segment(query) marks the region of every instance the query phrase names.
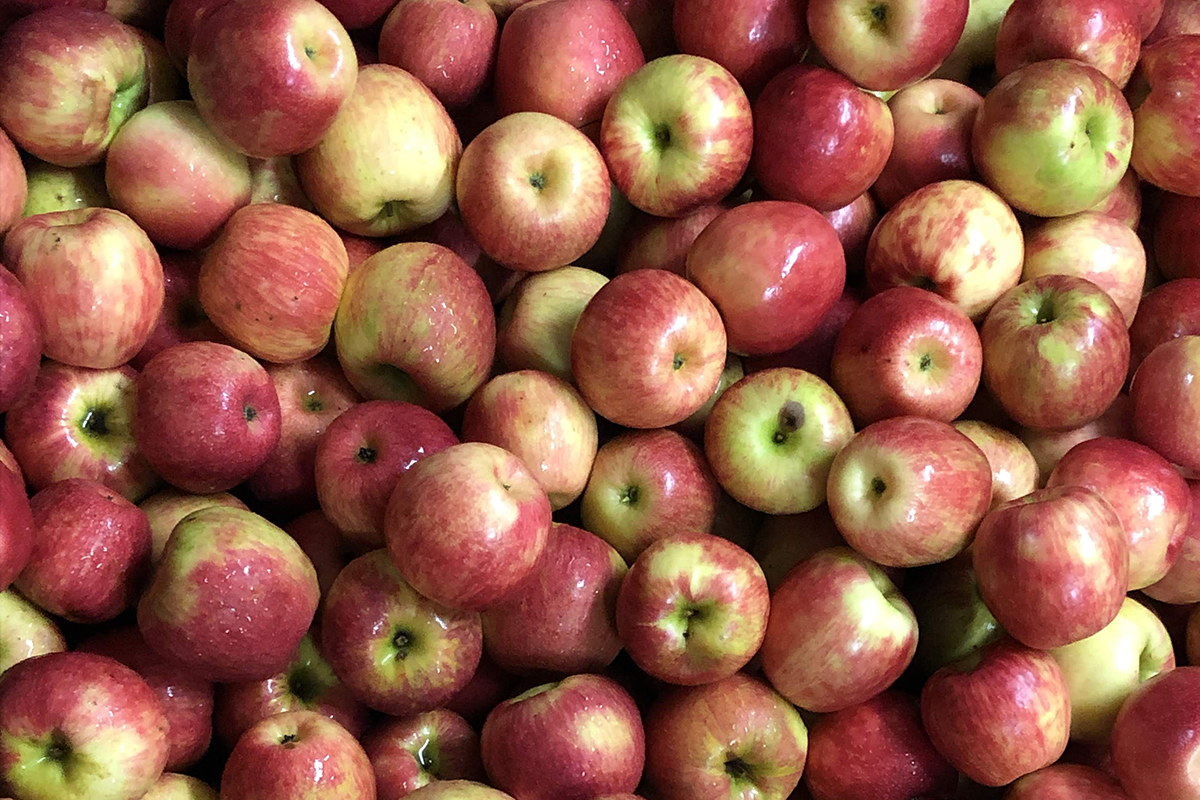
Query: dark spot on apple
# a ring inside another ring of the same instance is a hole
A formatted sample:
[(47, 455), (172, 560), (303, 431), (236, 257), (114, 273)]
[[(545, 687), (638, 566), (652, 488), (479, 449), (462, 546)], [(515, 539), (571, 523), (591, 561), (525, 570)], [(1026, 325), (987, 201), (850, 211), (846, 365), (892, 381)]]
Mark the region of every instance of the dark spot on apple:
[(376, 449), (363, 444), (358, 450), (355, 456), (355, 460), (363, 464), (369, 464), (374, 463), (377, 458), (378, 454)]
[(623, 505), (634, 505), (638, 502), (639, 494), (639, 489), (635, 484), (624, 488), (620, 491), (619, 500)]
[(883, 479), (879, 477), (874, 477), (871, 481), (871, 491), (877, 496), (881, 496), (887, 491), (887, 485)]
[(317, 49), (311, 46), (305, 46), (304, 51), (306, 57), (310, 60), (314, 60), (317, 55)]
[(243, 307), (241, 302), (239, 301), (235, 301), (235, 305), (234, 306), (235, 310), (240, 312), (241, 311)]
[(682, 368), (685, 363), (685, 359), (679, 354), (675, 354), (673, 361), (673, 370), (678, 370)]
[(511, 489), (511, 485), (506, 483), (502, 483), (501, 485), (505, 491), (510, 491)]
[(803, 426), (805, 421), (805, 411), (801, 404), (793, 400), (787, 400), (778, 413), (777, 428), (773, 436), (774, 443), (779, 444), (786, 442), (790, 435)]
[(925, 372), (929, 370), (932, 366), (933, 359), (931, 354), (925, 353), (921, 355), (918, 364), (919, 371)]
[(288, 749), (293, 749), (298, 740), (298, 735), (289, 733), (281, 736), (279, 741), (282, 746)]
[(870, 6), (868, 10), (869, 15), (868, 20), (871, 27), (878, 31), (886, 31), (888, 22), (888, 8), (886, 4), (881, 3), (877, 3)]
[(394, 633), (392, 639), (392, 643), (395, 650), (396, 659), (404, 660), (413, 648), (415, 641), (415, 636), (409, 631), (400, 627)]
[(543, 173), (539, 172), (535, 172), (530, 175), (528, 179), (529, 184), (534, 188), (540, 191), (544, 189), (546, 185), (546, 179)]
[(669, 125), (663, 124), (659, 124), (654, 127), (653, 133), (655, 144), (660, 150), (664, 150), (669, 147), (672, 141), (672, 133)]
[(79, 424), (80, 430), (86, 435), (90, 437), (102, 437), (108, 435), (110, 431), (108, 423), (108, 414), (106, 410), (101, 408), (89, 408), (85, 413), (83, 418)]
[(746, 763), (743, 759), (733, 754), (729, 754), (725, 763), (725, 772), (734, 782), (751, 780), (753, 776), (753, 771), (750, 765)]
[(256, 418), (258, 414), (257, 410), (253, 407), (248, 405), (243, 408), (243, 414), (246, 422), (253, 422)]

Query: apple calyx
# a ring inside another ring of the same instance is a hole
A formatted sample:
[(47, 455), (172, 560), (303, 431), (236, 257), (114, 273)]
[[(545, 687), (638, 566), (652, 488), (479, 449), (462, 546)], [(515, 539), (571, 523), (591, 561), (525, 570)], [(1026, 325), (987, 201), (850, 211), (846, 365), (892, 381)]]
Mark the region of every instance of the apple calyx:
[(529, 174), (528, 181), (531, 186), (539, 192), (545, 189), (547, 181), (544, 173), (539, 171)]
[(398, 627), (393, 633), (391, 640), (393, 648), (393, 657), (398, 660), (402, 661), (413, 652), (417, 643), (417, 636), (411, 631), (402, 627)]
[(625, 487), (620, 490), (618, 500), (622, 505), (629, 506), (633, 506), (637, 504), (639, 500), (640, 489), (635, 483)]
[(883, 3), (874, 3), (868, 6), (864, 15), (866, 23), (870, 29), (879, 33), (886, 33), (888, 29), (888, 6)]
[(369, 445), (365, 444), (360, 446), (355, 456), (355, 460), (359, 463), (364, 464), (372, 464), (377, 460), (378, 456), (377, 449)]
[(78, 424), (79, 431), (88, 439), (101, 439), (107, 437), (111, 432), (108, 422), (108, 415), (112, 408), (104, 406), (88, 406)]
[(674, 631), (679, 637), (686, 641), (690, 638), (692, 624), (701, 623), (715, 604), (709, 603), (704, 604), (682, 604), (677, 612), (669, 618), (668, 627)]
[(243, 415), (247, 423), (248, 422), (253, 422), (258, 415), (258, 411), (253, 406), (247, 405), (243, 407)]
[(731, 781), (735, 786), (748, 784), (754, 786), (755, 769), (741, 757), (731, 752), (727, 754), (724, 766), (725, 770)]
[(293, 733), (282, 734), (279, 741), (280, 745), (286, 749), (294, 749), (297, 744), (298, 744), (299, 738), (298, 734)]

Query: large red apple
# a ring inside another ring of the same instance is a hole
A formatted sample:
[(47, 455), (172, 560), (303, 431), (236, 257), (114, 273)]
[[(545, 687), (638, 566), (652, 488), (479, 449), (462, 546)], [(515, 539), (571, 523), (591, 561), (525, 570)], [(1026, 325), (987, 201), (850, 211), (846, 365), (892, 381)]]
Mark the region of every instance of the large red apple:
[(1076, 60), (1093, 66), (1119, 86), (1124, 87), (1137, 64), (1142, 36), (1130, 4), (1124, 0), (1077, 0), (1067, 3), (1059, 3), (1048, 0), (1015, 0), (1007, 12), (997, 34), (995, 63), (998, 73), (1003, 76), (1031, 63), (1059, 58)]
[(730, 71), (749, 94), (756, 95), (775, 74), (799, 61), (809, 44), (804, 5), (794, 0), (675, 0), (673, 6), (673, 24), (674, 38), (681, 52), (702, 56), (714, 60)]
[(480, 753), (479, 736), (465, 719), (452, 711), (442, 708), (408, 717), (387, 719), (374, 726), (362, 739), (364, 749), (371, 761), (376, 778), (377, 800), (399, 800), (426, 785), (440, 781), (467, 780), (483, 780), (485, 776)]
[(1200, 384), (1193, 378), (1200, 367), (1200, 336), (1185, 336), (1160, 345), (1144, 359), (1133, 379), (1130, 392), (1134, 438), (1152, 448), (1169, 461), (1193, 471), (1200, 470), (1200, 436), (1196, 427), (1200, 422)]
[(1200, 35), (1191, 34), (1172, 37), (1145, 48), (1141, 55), (1138, 71), (1129, 84), (1135, 134), (1130, 163), (1143, 179), (1169, 192), (1191, 196), (1200, 195), (1200, 141), (1197, 137), (1197, 100), (1200, 96)]
[(403, 68), (422, 81), (446, 108), (455, 109), (469, 105), (484, 88), (494, 61), (498, 39), (498, 25), (495, 13), (485, 0), (411, 0), (396, 4), (388, 14), (379, 34), (379, 62)]
[(1183, 799), (1200, 793), (1200, 777), (1193, 768), (1200, 740), (1197, 734), (1197, 720), (1200, 716), (1200, 667), (1191, 666), (1175, 669), (1145, 683), (1124, 704), (1114, 726), (1111, 746), (1115, 771), (1132, 800), (1153, 800), (1157, 798)]
[(1164, 193), (1153, 224), (1153, 247), (1156, 264), (1168, 281), (1183, 278), (1200, 278), (1200, 249), (1188, 234), (1200, 219), (1200, 199), (1178, 194)]

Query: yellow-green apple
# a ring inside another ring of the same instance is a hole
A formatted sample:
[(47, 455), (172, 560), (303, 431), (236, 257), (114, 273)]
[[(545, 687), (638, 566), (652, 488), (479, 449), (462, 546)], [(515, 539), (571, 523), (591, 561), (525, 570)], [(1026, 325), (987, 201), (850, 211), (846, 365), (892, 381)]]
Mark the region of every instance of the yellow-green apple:
[(1043, 486), (1038, 464), (1031, 451), (1015, 434), (986, 422), (974, 420), (960, 420), (953, 423), (954, 427), (974, 442), (985, 454), (992, 472), (991, 509), (1023, 496)]
[[(510, 115), (487, 127), (466, 146), (459, 167), (455, 194), (462, 219), (471, 235), (491, 258), (503, 266), (522, 271), (545, 271), (573, 263), (596, 244), (607, 219), (611, 200), (611, 182), (601, 153), (585, 135), (562, 120), (544, 113), (525, 112)], [(541, 0), (550, 4), (559, 0)]]
[(660, 217), (683, 217), (724, 198), (738, 185), (750, 161), (753, 138), (750, 102), (734, 76), (720, 64), (701, 56), (681, 54), (657, 58), (625, 79), (607, 103), (601, 128), (600, 145), (614, 181), (635, 208)]
[(640, 270), (616, 276), (597, 291), (578, 318), (571, 340), (571, 361), (574, 378), (583, 396), (597, 413), (620, 426), (645, 429), (668, 426), (683, 421), (707, 402), (719, 383), (727, 351), (727, 335), (718, 310), (699, 288), (677, 275), (661, 270)]
[(622, 643), (634, 662), (650, 676), (675, 685), (697, 685), (717, 682), (741, 670), (757, 652), (763, 640), (770, 605), (768, 587), (762, 569), (749, 553), (727, 540), (706, 533), (680, 532), (656, 541), (639, 556), (622, 582), (616, 608), (616, 620)]
[[(511, 796), (481, 783), (468, 780), (452, 780), (448, 781), (436, 781), (419, 789), (412, 793), (404, 796), (410, 800), (514, 800)], [(488, 0), (494, 4), (505, 2), (513, 2), (513, 0)], [(516, 0), (516, 2), (524, 2), (527, 0)]]
[(168, 757), (167, 732), (169, 723), (155, 693), (135, 671), (109, 658), (92, 653), (51, 653), (21, 662), (6, 672), (0, 682), (0, 769), (5, 787), (17, 797), (42, 800), (137, 800), (158, 780)]
[(156, 695), (168, 721), (167, 736), (168, 754), (165, 770), (184, 770), (194, 765), (209, 748), (213, 726), (213, 708), (214, 688), (211, 682), (191, 676), (187, 665), (168, 661), (157, 654), (145, 643), (136, 627), (126, 626), (112, 629), (90, 636), (79, 644), (75, 650), (108, 657), (123, 664), (138, 673)]
[(546, 492), (553, 510), (561, 509), (575, 501), (586, 487), (598, 446), (598, 435), (595, 415), (574, 387), (562, 379), (532, 369), (498, 375), (478, 390), (465, 407), (461, 430), (463, 441), (486, 442), (508, 450), (522, 460)]
[(1200, 470), (1200, 438), (1196, 434), (1195, 422), (1200, 419), (1200, 386), (1193, 377), (1200, 368), (1200, 336), (1184, 336), (1162, 344), (1145, 358), (1134, 376), (1130, 391), (1134, 439), (1152, 448), (1169, 461), (1192, 471)]
[(226, 4), (230, 0), (172, 0), (169, 4), (164, 22), (163, 41), (169, 57), (179, 73), (186, 76), (188, 59), (193, 41), (197, 30), (210, 13)]
[(465, 686), (444, 704), (445, 708), (461, 715), (477, 728), (484, 722), (486, 716), (496, 705), (512, 696), (515, 678), (500, 668), (484, 653), (475, 672)]
[(881, 216), (878, 205), (870, 192), (865, 192), (857, 198), (841, 208), (823, 212), (837, 232), (845, 253), (848, 274), (856, 276), (863, 274), (870, 237)]
[(1047, 652), (1028, 648), (1009, 638), (1003, 638), (939, 670), (926, 682), (921, 693), (922, 718), (928, 735), (938, 751), (970, 779), (985, 786), (1003, 786), (1024, 775), (1054, 763), (1063, 754), (1069, 738), (1070, 710), (1069, 690), (1060, 667)]
[[(1161, 602), (1180, 605), (1200, 602), (1200, 482), (1188, 481), (1190, 515), (1175, 562), (1165, 576), (1151, 585), (1144, 587), (1143, 592), (1150, 597)], [(1191, 663), (1200, 663), (1200, 659), (1193, 659)]]
[(159, 258), (149, 238), (130, 218), (115, 210), (92, 208), (33, 216), (9, 231), (3, 242), (3, 261), (24, 285), (41, 325), (43, 354), (57, 361), (75, 366), (106, 369), (125, 364), (142, 348), (158, 318), (164, 302), (163, 272)]
[(1160, 673), (1175, 668), (1175, 658), (1170, 637), (1164, 625), (1152, 611), (1128, 596), (1113, 621), (1100, 631), (1087, 638), (1049, 651), (1063, 671), (1071, 699), (1071, 739), (1104, 744), (1109, 740), (1116, 717), (1123, 703), (1141, 684)]
[(1129, 542), (1129, 589), (1141, 589), (1163, 578), (1179, 555), (1191, 514), (1191, 496), (1185, 481), (1169, 462), (1148, 447), (1125, 439), (1099, 437), (1078, 444), (1064, 455), (1048, 478), (1047, 487), (1084, 486), (1094, 491), (1106, 500), (1116, 513)]
[(426, 785), (439, 781), (466, 780), (483, 780), (485, 776), (480, 753), (479, 735), (462, 716), (443, 708), (403, 718), (392, 718), (375, 725), (362, 739), (363, 747), (371, 762), (376, 778), (377, 800), (399, 800)]
[(686, 258), (691, 246), (699, 235), (712, 221), (727, 209), (720, 204), (709, 204), (679, 218), (665, 218), (643, 215), (629, 227), (627, 236), (622, 246), (617, 268), (618, 273), (642, 269), (663, 269), (681, 275), (686, 274)]
[(1146, 276), (1146, 253), (1137, 232), (1116, 219), (1097, 212), (1082, 212), (1041, 223), (1027, 234), (1022, 279), (1026, 281), (1049, 274), (1072, 275), (1087, 279), (1105, 291), (1118, 307), (1127, 326), (1132, 324), (1142, 295)]
[(788, 367), (807, 371), (828, 382), (832, 380), (832, 359), (837, 339), (846, 322), (862, 303), (860, 289), (850, 284), (809, 335), (802, 342), (782, 353), (764, 356), (752, 356), (744, 359), (744, 371), (749, 374), (777, 367)]
[(51, 617), (24, 598), (12, 587), (0, 593), (0, 676), (17, 663), (50, 653), (67, 651), (67, 643), (60, 629)]
[[(303, 189), (324, 218), (346, 232), (369, 236), (390, 236), (413, 230), (442, 217), (454, 198), (454, 180), (463, 145), (453, 122), (433, 93), (411, 74), (391, 65), (374, 64), (361, 67), (354, 91), (319, 144), (297, 157), (296, 167)], [(404, 169), (393, 168), (398, 163), (406, 164)]]
[(573, 380), (570, 355), (572, 334), (580, 314), (597, 291), (609, 281), (607, 277), (595, 271), (573, 266), (568, 266), (547, 272), (531, 274), (519, 281), (498, 314), (496, 347), (498, 359), (509, 370), (535, 369), (569, 381)]
[(1132, 426), (1131, 403), (1128, 395), (1119, 394), (1109, 408), (1097, 419), (1084, 425), (1063, 431), (1049, 431), (1037, 429), (1021, 428), (1017, 431), (1019, 437), (1030, 451), (1038, 465), (1041, 485), (1046, 481), (1056, 465), (1067, 452), (1078, 443), (1102, 436), (1118, 438), (1132, 438), (1133, 433)]
[(460, 442), (449, 426), (433, 413), (421, 407), (396, 401), (367, 401), (347, 410), (330, 423), (318, 440), (314, 461), (314, 477), (317, 496), (323, 512), (350, 542), (369, 548), (383, 546), (384, 516), (389, 498), (399, 475), (423, 458)]
[(662, 538), (681, 531), (712, 531), (721, 491), (700, 448), (684, 436), (669, 430), (625, 432), (611, 439), (599, 448), (580, 508), (583, 527), (609, 543), (628, 563), (632, 563), (647, 547)]
[(906, 576), (907, 596), (916, 615), (920, 636), (913, 664), (920, 676), (925, 677), (1000, 638), (1005, 633), (982, 600), (972, 564), (972, 558), (969, 551), (947, 561), (910, 572)]
[(898, 285), (912, 285), (933, 291), (958, 305), (973, 320), (980, 321), (998, 299), (1019, 282), (1024, 253), (1023, 235), (1013, 211), (996, 193), (973, 181), (949, 180), (925, 186), (906, 196), (887, 212), (872, 233), (866, 257), (866, 278), (872, 290), (879, 291)]
[(189, 342), (167, 348), (147, 363), (138, 382), (136, 411), (132, 428), (140, 450), (151, 467), (176, 488), (195, 493), (214, 493), (228, 490), (250, 477), (270, 458), (281, 438), (280, 402), (269, 373), (248, 354), (227, 345), (208, 342)]
[(142, 347), (128, 363), (135, 369), (141, 370), (155, 355), (173, 345), (189, 341), (208, 341), (225, 342), (225, 338), (207, 316), (199, 300), (198, 279), (202, 256), (197, 252), (163, 250), (159, 255), (163, 271), (164, 297), (161, 313)]
[(878, 91), (896, 91), (932, 74), (952, 52), (964, 30), (969, 12), (969, 0), (934, 0), (930, 2), (845, 2), (841, 0), (810, 0), (807, 9), (807, 21), (813, 44), (830, 64), (864, 89)]
[(151, 553), (151, 564), (156, 565), (160, 559), (173, 529), (180, 521), (194, 511), (213, 506), (222, 506), (246, 509), (245, 503), (228, 493), (219, 493), (202, 495), (188, 494), (172, 488), (166, 488), (142, 500), (139, 506), (146, 515), (150, 525), (152, 542)]
[(1016, 208), (1042, 217), (1062, 216), (1089, 209), (1112, 192), (1128, 168), (1134, 136), (1134, 118), (1120, 88), (1101, 71), (1079, 61), (1059, 58), (1029, 64), (1007, 75), (988, 93), (976, 117), (972, 143), (974, 164), (987, 183)]
[(773, 198), (804, 203), (822, 212), (839, 209), (864, 193), (880, 175), (892, 150), (894, 134), (892, 114), (882, 99), (860, 90), (851, 80), (830, 70), (807, 64), (796, 64), (775, 75), (754, 103), (755, 144), (751, 167), (762, 189)]
[(918, 416), (899, 416), (876, 422), (859, 431), (833, 460), (828, 479), (828, 502), (835, 523), (850, 546), (880, 565), (896, 567), (922, 566), (947, 560), (965, 549), (991, 504), (992, 474), (986, 455), (970, 439), (945, 422)]
[(31, 158), (26, 162), (26, 175), (28, 190), (23, 216), (27, 217), (43, 213), (91, 207), (104, 207), (110, 204), (105, 184), (104, 169), (102, 165), (96, 165), (71, 168), (61, 167)]
[(614, 0), (619, 10), (623, 13), (633, 29), (645, 56), (649, 60), (675, 52), (676, 48), (672, 27), (672, 16), (674, 0), (663, 2), (656, 0)]
[(207, 784), (196, 778), (178, 773), (164, 772), (151, 788), (142, 796), (141, 800), (219, 800), (219, 794)]
[(428, 243), (401, 243), (388, 248), (365, 261), (348, 278), (334, 322), (334, 333), (339, 360), (352, 386), (366, 398), (414, 402), (440, 413), (463, 403), (488, 377), (495, 349), (496, 333), (495, 313), (486, 288), (476, 272), (448, 248)]
[(792, 515), (769, 515), (755, 533), (753, 539), (752, 553), (761, 566), (769, 588), (773, 591), (778, 587), (791, 569), (817, 552), (828, 547), (844, 546), (845, 542), (835, 525), (828, 511), (828, 506), (824, 504), (810, 511)]
[(324, 4), (348, 30), (355, 31), (370, 28), (383, 19), (395, 4), (392, 0), (325, 0)]
[(1094, 67), (1122, 88), (1126, 85), (1138, 61), (1142, 36), (1130, 3), (1125, 0), (1085, 0), (1076, 3), (1058, 4), (1044, 0), (1016, 0), (1010, 7), (997, 33), (995, 62), (998, 75), (1005, 76), (1028, 64), (1053, 59), (1073, 59)]
[(129, 367), (106, 370), (89, 370), (48, 361), (38, 372), (32, 391), (10, 409), (5, 421), (5, 439), (22, 466), (26, 482), (36, 491), (67, 478), (84, 478), (99, 482), (133, 502), (138, 502), (155, 487), (159, 480), (140, 452), (132, 430), (137, 391), (138, 374)]
[(314, 567), (297, 543), (283, 531), (256, 514), (237, 508), (214, 506), (193, 512), (177, 524), (137, 608), (138, 626), (147, 643), (164, 657), (187, 664), (193, 676), (221, 682), (260, 680), (283, 670), (311, 624), (320, 596)]
[(404, 0), (395, 5), (387, 16), (379, 35), (379, 62), (405, 69), (423, 82), (446, 108), (455, 109), (469, 105), (483, 89), (494, 61), (498, 38), (498, 25), (495, 13), (485, 0)]
[(101, 162), (114, 135), (130, 116), (146, 104), (148, 91), (145, 52), (136, 30), (99, 11), (61, 5), (37, 11), (19, 20), (0, 36), (0, 47), (7, 55), (0, 67), (0, 124), (21, 149), (40, 159), (66, 168)]
[(25, 568), (32, 553), (36, 531), (35, 522), (24, 482), (19, 474), (0, 465), (0, 591), (5, 590), (15, 581)]
[(1184, 278), (1200, 278), (1200, 250), (1189, 236), (1200, 218), (1200, 199), (1177, 194), (1163, 193), (1153, 224), (1153, 247), (1156, 264), (1166, 279), (1173, 280)]
[(551, 528), (551, 507), (545, 491), (518, 457), (492, 444), (466, 443), (447, 448), (417, 462), (400, 476), (387, 506), (384, 531), (388, 549), (401, 575), (414, 589), (434, 601), (455, 608), (481, 611), (503, 600), (536, 571), (542, 559)]
[[(318, 584), (323, 602), (336, 578), (348, 563), (361, 552), (328, 519), (321, 511), (315, 510), (300, 515), (286, 524), (283, 529), (297, 542), (313, 564), (318, 580)], [(318, 608), (318, 619), (322, 611)]]
[(977, 393), (982, 367), (982, 347), (975, 327), (963, 309), (938, 294), (911, 286), (896, 286), (869, 299), (850, 316), (838, 335), (832, 359), (832, 383), (858, 424), (865, 425), (893, 416), (914, 415), (949, 422), (960, 416)]
[(848, 410), (833, 389), (818, 377), (802, 370), (780, 367), (750, 374), (726, 390), (713, 407), (705, 427), (704, 443), (706, 456), (721, 487), (740, 503), (767, 513), (798, 513), (814, 509), (825, 501), (828, 472), (836, 454), (850, 441), (854, 431)]
[(22, 218), (28, 192), (26, 172), (19, 153), (6, 133), (0, 132), (0, 188), (0, 233), (6, 232)]
[[(36, 535), (28, 561), (13, 584), (21, 593), (46, 611), (74, 622), (92, 624), (114, 619), (133, 605), (141, 592), (151, 567), (151, 538), (148, 520), (144, 512), (112, 490), (95, 481), (73, 478), (54, 483), (34, 495), (30, 503)], [(80, 563), (89, 565), (84, 575), (80, 574)]]
[(352, 797), (358, 800), (376, 800), (375, 781), (370, 761), (356, 738), (338, 723), (316, 712), (304, 710), (284, 713), (265, 718), (246, 731), (233, 748), (223, 768), (220, 784), (222, 800), (249, 800), (253, 798), (277, 798), (302, 797), (308, 800), (339, 800)]
[(1088, 210), (1111, 216), (1134, 230), (1138, 229), (1142, 213), (1142, 196), (1141, 181), (1134, 169), (1129, 168), (1115, 189), (1104, 199)]
[(699, 233), (686, 258), (686, 276), (714, 302), (724, 321), (729, 350), (742, 355), (778, 354), (795, 346), (813, 332), (843, 292), (846, 273), (845, 255), (835, 229), (821, 214), (801, 203), (767, 201), (746, 203), (724, 212)]
[(310, 632), (302, 639), (286, 668), (278, 673), (262, 680), (223, 684), (217, 690), (213, 722), (216, 732), (227, 746), (233, 747), (244, 733), (261, 720), (277, 714), (304, 710), (316, 712), (337, 722), (357, 739), (367, 730), (368, 711), (339, 680), (322, 654)]
[(1069, 645), (1100, 631), (1117, 616), (1129, 584), (1129, 541), (1112, 506), (1097, 493), (1081, 485), (1041, 489), (989, 512), (977, 530), (972, 550), (972, 559), (983, 601), (1012, 638), (1028, 646), (1045, 649)]
[(274, 451), (249, 480), (249, 489), (259, 501), (302, 507), (317, 494), (315, 468), (316, 454), (320, 437), (331, 423), (357, 402), (357, 396), (332, 358), (318, 356), (307, 361), (284, 365), (272, 365), (267, 368), (280, 402), (281, 433), (279, 442)]
[(1129, 93), (1135, 131), (1131, 164), (1143, 179), (1169, 192), (1190, 196), (1200, 196), (1200, 148), (1193, 135), (1197, 122), (1197, 64), (1200, 59), (1200, 35), (1191, 34), (1172, 37), (1145, 48), (1142, 53), (1138, 69), (1130, 83)]
[(1106, 773), (1094, 768), (1079, 764), (1057, 763), (1024, 776), (1013, 783), (1004, 795), (1004, 800), (1130, 800), (1115, 779)]
[(33, 388), (40, 370), (42, 347), (41, 326), (29, 292), (13, 273), (0, 266), (0, 306), (6, 310), (0, 321), (0, 411), (6, 412), (19, 403)]
[(188, 250), (208, 244), (233, 212), (251, 201), (251, 172), (246, 158), (221, 142), (205, 124), (193, 103), (183, 100), (153, 104), (133, 115), (112, 140), (105, 163), (105, 182), (113, 205), (136, 221), (157, 245)]
[(492, 784), (524, 800), (559, 800), (570, 797), (593, 797), (612, 792), (634, 791), (641, 781), (646, 748), (641, 715), (631, 695), (614, 680), (598, 675), (580, 674), (555, 683), (541, 685), (498, 705), (488, 716), (481, 732), (482, 760)]
[(555, 116), (576, 127), (599, 121), (609, 100), (621, 82), (645, 64), (643, 52), (634, 32), (624, 15), (610, 0), (535, 0), (522, 5), (507, 18), (502, 29), (494, 70), (495, 97), (501, 116), (521, 112), (539, 112)]
[(763, 673), (779, 693), (801, 708), (820, 713), (835, 711), (861, 703), (890, 687), (911, 663), (917, 644), (917, 621), (909, 604), (881, 568), (847, 547), (831, 547), (817, 552), (792, 570), (773, 593), (770, 618), (760, 655)]
[(322, 649), (337, 677), (361, 703), (385, 713), (402, 716), (438, 707), (467, 685), (479, 662), (483, 646), (479, 615), (475, 612), (453, 610), (418, 594), (401, 576), (385, 550), (379, 549), (357, 558), (345, 567), (328, 592), (321, 622)]
[(909, 800), (914, 797), (954, 796), (959, 780), (958, 772), (934, 747), (922, 726), (920, 704), (915, 697), (896, 691), (887, 691), (865, 702), (818, 718), (809, 731), (809, 744), (804, 779), (813, 800)]
[(261, 159), (254, 158), (248, 159), (251, 178), (251, 203), (281, 203), (298, 207), (308, 211), (314, 211), (314, 206), (302, 189), (295, 167), (295, 158), (290, 156), (280, 156), (271, 158)]
[(970, 0), (966, 23), (955, 47), (935, 72), (934, 77), (954, 80), (964, 83), (978, 84), (980, 77), (984, 83), (990, 83), (994, 63), (996, 35), (1003, 19), (1013, 0)]
[(625, 560), (605, 541), (585, 530), (564, 524), (554, 524), (542, 563), (534, 574), (502, 602), (488, 609), (482, 616), (485, 650), (500, 668), (517, 674), (568, 675), (603, 671), (617, 657), (623, 645), (617, 629), (617, 598), (628, 569)]
[(1177, 35), (1200, 34), (1200, 5), (1193, 0), (1165, 0), (1162, 6), (1162, 13), (1152, 32), (1144, 41), (1145, 46), (1156, 43), (1166, 38)]
[(722, 372), (720, 380), (713, 393), (703, 406), (687, 418), (673, 427), (678, 431), (698, 442), (703, 442), (704, 430), (711, 411), (716, 402), (728, 388), (742, 379), (746, 375), (742, 359), (733, 353), (727, 353), (725, 368)]
[(673, 10), (673, 33), (680, 51), (712, 59), (730, 71), (747, 92), (755, 96), (775, 74), (799, 61), (809, 44), (804, 5), (793, 0), (675, 0)]
[(716, 683), (693, 687), (672, 688), (662, 694), (645, 714), (647, 791), (662, 800), (722, 800), (729, 797), (787, 798), (799, 783), (807, 755), (808, 732), (796, 708), (762, 682), (741, 672)]
[(1098, 285), (1077, 276), (1048, 274), (1028, 281), (1008, 291), (993, 306), (980, 330), (984, 356), (983, 382), (1007, 414), (1018, 424), (1031, 428), (1061, 430), (1075, 428), (1096, 420), (1113, 404), (1127, 377), (1130, 345), (1126, 322), (1117, 304)]
[(1200, 779), (1193, 767), (1200, 741), (1196, 735), (1196, 719), (1200, 711), (1200, 667), (1188, 666), (1169, 671), (1145, 683), (1125, 701), (1114, 725), (1111, 744), (1113, 764), (1117, 777), (1132, 800), (1152, 800), (1156, 798), (1184, 799), (1200, 793)]

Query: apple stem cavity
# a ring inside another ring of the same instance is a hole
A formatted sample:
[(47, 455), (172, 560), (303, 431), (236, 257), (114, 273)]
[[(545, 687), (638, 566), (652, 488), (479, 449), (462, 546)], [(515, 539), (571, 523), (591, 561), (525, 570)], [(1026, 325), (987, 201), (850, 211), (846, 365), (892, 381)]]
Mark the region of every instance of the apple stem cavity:
[(654, 127), (653, 132), (654, 143), (660, 151), (667, 149), (671, 145), (672, 139), (672, 134), (670, 126), (666, 124), (659, 124)]
[(96, 408), (89, 408), (86, 412), (79, 426), (82, 432), (89, 436), (98, 438), (108, 435), (109, 431), (107, 420), (107, 413), (104, 409)]
[(287, 749), (292, 749), (295, 747), (298, 740), (298, 735), (289, 733), (284, 735), (280, 739), (280, 745)]
[(244, 406), (243, 413), (246, 422), (253, 422), (256, 418), (258, 414), (257, 410), (250, 406)]
[(750, 766), (741, 758), (735, 755), (730, 754), (725, 763), (725, 769), (727, 774), (735, 783), (744, 782), (751, 780), (753, 776), (753, 771)]
[(66, 737), (61, 731), (55, 730), (51, 735), (50, 741), (45, 752), (45, 759), (60, 765), (63, 765), (71, 757), (72, 749)]
[(871, 491), (878, 497), (882, 497), (887, 490), (887, 483), (881, 478), (877, 476), (871, 479)]
[(1043, 298), (1036, 311), (1036, 323), (1040, 325), (1054, 321), (1056, 317), (1055, 309), (1055, 305), (1052, 297), (1047, 296)]
[(638, 502), (639, 490), (636, 485), (632, 485), (625, 488), (620, 492), (619, 501), (621, 504), (629, 506), (634, 505)]
[(676, 354), (673, 359), (673, 370), (677, 371), (683, 367), (685, 360), (680, 354)]
[(546, 185), (546, 179), (544, 174), (540, 172), (537, 172), (530, 175), (528, 179), (530, 185), (539, 191), (545, 190)]
[(888, 9), (885, 4), (877, 3), (870, 6), (868, 10), (868, 23), (872, 29), (881, 32), (886, 32), (888, 25)]
[(355, 456), (356, 461), (363, 464), (367, 464), (374, 463), (377, 457), (377, 452), (374, 448), (364, 445), (359, 448)]
[(395, 649), (395, 657), (403, 661), (410, 652), (413, 646), (415, 637), (409, 631), (402, 629), (398, 629), (394, 634), (392, 638), (392, 642)]

